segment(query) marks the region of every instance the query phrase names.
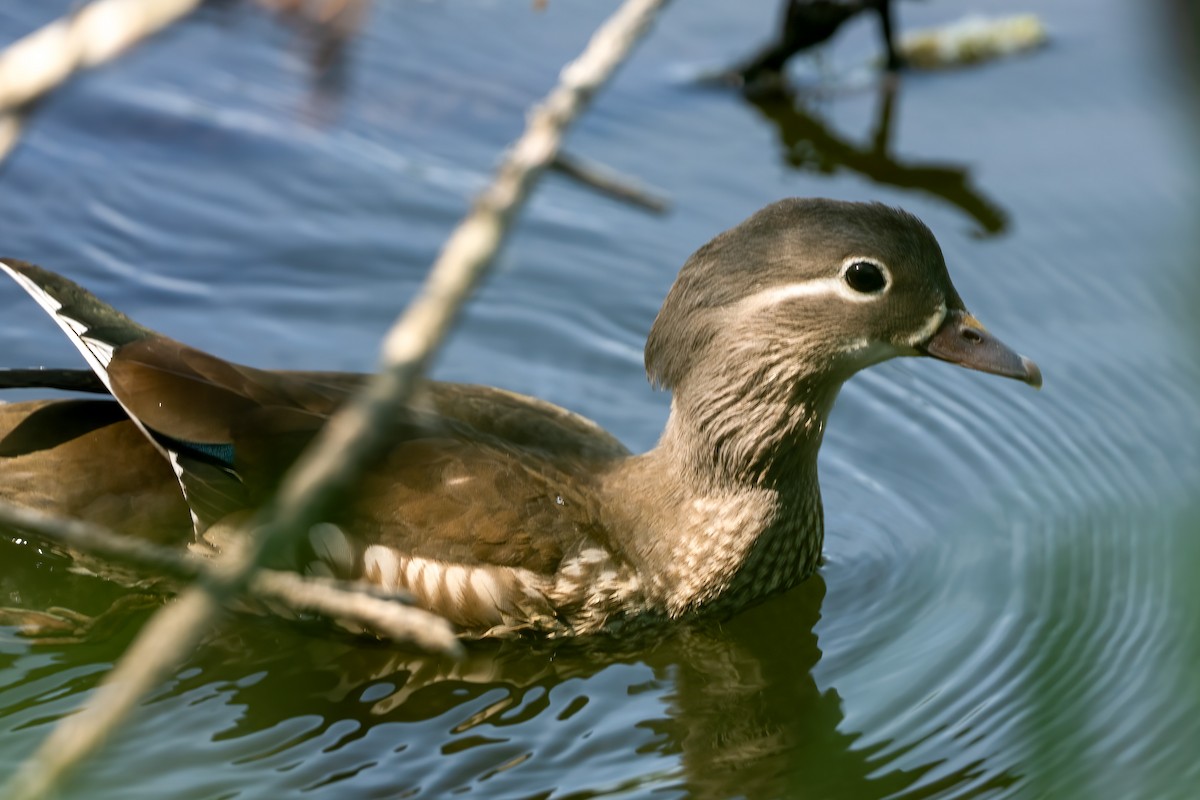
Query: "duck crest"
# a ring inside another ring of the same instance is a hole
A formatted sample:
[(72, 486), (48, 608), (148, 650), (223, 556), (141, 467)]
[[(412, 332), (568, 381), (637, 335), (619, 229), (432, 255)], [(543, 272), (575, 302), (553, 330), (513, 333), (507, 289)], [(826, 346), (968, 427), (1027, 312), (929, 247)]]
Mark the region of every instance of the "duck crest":
[[(426, 382), (408, 423), (389, 433), (384, 453), (357, 482), (355, 495), (299, 541), (278, 565), (410, 592), (421, 605), (450, 619), (464, 636), (572, 636), (706, 613), (729, 614), (803, 580), (818, 566), (824, 531), (816, 460), (830, 409), (842, 383), (855, 372), (890, 357), (924, 355), (1040, 385), (1038, 368), (994, 339), (963, 307), (933, 236), (914, 216), (882, 205), (792, 198), (772, 205), (700, 248), (684, 266), (653, 325), (646, 348), (647, 376), (673, 394), (668, 424), (655, 448), (636, 456), (591, 420), (534, 398), (484, 386)], [(226, 361), (143, 327), (60, 275), (11, 259), (0, 268), (37, 301), (80, 350), (94, 377), (78, 370), (0, 370), (0, 388), (50, 387), (110, 396), (105, 398), (0, 404), (0, 500), (66, 512), (159, 540), (183, 534), (202, 552), (224, 549), (329, 417), (368, 379), (360, 374), (263, 370)]]

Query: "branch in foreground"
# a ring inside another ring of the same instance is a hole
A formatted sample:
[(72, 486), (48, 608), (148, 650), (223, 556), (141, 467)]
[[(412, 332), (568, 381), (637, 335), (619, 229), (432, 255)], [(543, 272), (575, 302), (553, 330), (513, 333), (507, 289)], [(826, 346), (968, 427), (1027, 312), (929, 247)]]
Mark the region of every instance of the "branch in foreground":
[(410, 643), (425, 652), (459, 657), (464, 649), (447, 622), (437, 615), (415, 607), (373, 597), (368, 594), (345, 590), (337, 581), (304, 579), (292, 573), (264, 570), (259, 570), (250, 582), (251, 593), (257, 597), (282, 602), (293, 610), (315, 612), (332, 619), (353, 621), (396, 642)]
[(129, 47), (172, 23), (196, 8), (202, 0), (97, 0), (80, 9), (32, 33), (9, 46), (0, 56), (0, 109), (9, 110), (19, 108), (56, 88), (77, 70), (96, 66), (117, 57)]
[(4, 161), (17, 144), (23, 131), (26, 114), (18, 112), (0, 112), (0, 162)]
[(6, 796), (17, 799), (42, 797), (120, 725), (145, 693), (167, 678), (216, 621), (225, 601), (243, 588), (265, 552), (315, 523), (375, 454), (397, 417), (402, 415), (435, 348), (444, 339), (467, 297), (487, 272), (532, 187), (557, 154), (565, 131), (645, 33), (667, 0), (627, 0), (595, 34), (582, 55), (563, 70), (559, 84), (531, 115), (526, 130), (501, 164), (497, 176), (447, 242), (422, 291), (384, 340), (382, 370), (359, 395), (332, 419), (286, 477), (264, 523), (248, 535), (245, 548), (214, 563), (212, 575), (183, 592), (176, 603), (153, 616), (84, 709), (60, 722), (30, 759), (21, 765)]
[(203, 0), (98, 0), (28, 35), (7, 47), (0, 55), (0, 161), (6, 158), (18, 141), (21, 127), (21, 111), (38, 98), (58, 87), (78, 70), (96, 66), (115, 58), (131, 46), (157, 32), (194, 10)]
[[(454, 656), (462, 649), (450, 626), (438, 616), (411, 606), (407, 595), (386, 592), (370, 585), (301, 576), (295, 573), (260, 569), (249, 579), (245, 593), (256, 599), (283, 604), (297, 613), (313, 612), (331, 619), (353, 622), (395, 642), (409, 643), (426, 651)], [(0, 524), (26, 531), (48, 541), (106, 559), (131, 565), (161, 576), (190, 581), (203, 579), (211, 575), (213, 563), (209, 560), (147, 541), (119, 535), (100, 526), (0, 503)]]

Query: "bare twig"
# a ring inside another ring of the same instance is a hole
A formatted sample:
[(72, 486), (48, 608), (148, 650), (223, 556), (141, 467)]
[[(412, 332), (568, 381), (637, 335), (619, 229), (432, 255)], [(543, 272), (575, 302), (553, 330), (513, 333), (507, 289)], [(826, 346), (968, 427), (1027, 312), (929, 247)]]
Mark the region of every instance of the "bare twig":
[(26, 114), (18, 112), (0, 112), (0, 162), (2, 162), (15, 147), (19, 140), (23, 130)]
[(332, 619), (352, 621), (392, 641), (410, 643), (424, 651), (456, 657), (462, 655), (462, 646), (445, 620), (436, 615), (418, 608), (376, 598), (364, 593), (346, 591), (337, 581), (304, 579), (292, 573), (260, 569), (251, 580), (250, 587), (256, 597), (276, 600), (297, 611), (311, 611)]
[(20, 112), (33, 101), (62, 84), (77, 70), (93, 67), (115, 58), (132, 45), (152, 35), (195, 9), (203, 0), (96, 0), (73, 14), (64, 17), (32, 33), (0, 52), (0, 162), (6, 157), (18, 141), (22, 121)]
[(202, 0), (97, 0), (75, 12), (44, 27), (9, 46), (0, 56), (0, 108), (8, 110), (21, 107), (57, 87), (77, 70), (96, 66), (116, 57), (132, 45), (160, 30), (196, 8)]
[(55, 516), (41, 511), (0, 502), (0, 525), (24, 531), (48, 541), (114, 561), (139, 567), (157, 575), (188, 580), (195, 579), (202, 574), (206, 564), (199, 559), (145, 540), (116, 534), (101, 526), (82, 521)]
[(656, 214), (663, 214), (670, 209), (670, 202), (661, 193), (655, 192), (639, 184), (634, 180), (610, 168), (595, 162), (582, 159), (561, 151), (551, 165), (552, 169), (597, 191), (619, 201), (637, 206)]
[(531, 114), (526, 131), (505, 157), (492, 184), (480, 195), (472, 211), (450, 237), (419, 295), (383, 342), (382, 372), (354, 400), (332, 418), (286, 478), (262, 525), (249, 537), (245, 548), (215, 563), (211, 575), (182, 593), (178, 601), (152, 618), (84, 709), (60, 722), (36, 753), (21, 766), (5, 797), (32, 798), (45, 795), (123, 721), (142, 696), (170, 674), (216, 620), (226, 599), (244, 587), (262, 554), (315, 522), (377, 451), (381, 432), (389, 429), (410, 399), (435, 347), (445, 338), (461, 307), (490, 266), (534, 183), (556, 156), (565, 131), (644, 34), (667, 0), (627, 0), (595, 34), (582, 55), (563, 70), (558, 86)]
[[(257, 599), (284, 604), (293, 612), (313, 612), (332, 619), (356, 623), (376, 634), (397, 642), (411, 643), (426, 651), (455, 655), (462, 649), (449, 625), (441, 618), (410, 606), (411, 599), (408, 595), (385, 591), (371, 585), (301, 576), (295, 573), (260, 569), (249, 579), (245, 593)], [(51, 542), (106, 559), (132, 565), (155, 575), (190, 581), (210, 577), (213, 561), (147, 541), (117, 534), (95, 524), (50, 515), (40, 511), (0, 503), (0, 524), (25, 531)]]

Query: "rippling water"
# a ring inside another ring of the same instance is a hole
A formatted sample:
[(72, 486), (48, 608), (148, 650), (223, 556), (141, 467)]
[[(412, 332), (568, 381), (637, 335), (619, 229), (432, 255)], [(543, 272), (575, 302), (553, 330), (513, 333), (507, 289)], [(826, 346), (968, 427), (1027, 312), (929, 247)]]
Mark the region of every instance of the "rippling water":
[[(207, 641), (70, 790), (75, 798), (441, 797), (466, 792), (488, 797), (1200, 797), (1200, 624), (1197, 619), (1200, 378), (1195, 346), (1194, 169), (1176, 82), (1146, 4), (1034, 0), (1054, 40), (1041, 52), (968, 70), (908, 75), (889, 89), (862, 68), (878, 49), (872, 21), (853, 23), (820, 59), (795, 64), (795, 97), (775, 104), (695, 86), (694, 78), (745, 55), (769, 33), (775, 2), (678, 2), (570, 140), (572, 151), (636, 175), (675, 198), (669, 218), (647, 217), (552, 176), (539, 191), (504, 259), (439, 362), (436, 374), (534, 393), (594, 417), (637, 450), (653, 444), (667, 408), (641, 377), (641, 342), (676, 269), (695, 247), (765, 203), (790, 194), (881, 200), (916, 211), (938, 234), (962, 297), (993, 331), (1043, 366), (1045, 391), (918, 360), (883, 365), (851, 381), (838, 403), (821, 457), (827, 524), (826, 565), (809, 583), (720, 626), (681, 627), (653, 646), (480, 644), (462, 664), (441, 663), (256, 619), (233, 619)], [(540, 15), (519, 4), (442, 0), (378, 6), (353, 55), (346, 97), (320, 108), (309, 89), (304, 46), (253, 12), (213, 7), (115, 65), (85, 77), (37, 110), (19, 152), (0, 175), (3, 251), (67, 272), (147, 325), (230, 358), (265, 366), (370, 369), (378, 340), (538, 97), (608, 9), (554, 2)], [(31, 752), (55, 720), (79, 706), (134, 633), (133, 623), (98, 642), (38, 648), (0, 628), (0, 773)], [(0, 543), (3, 605), (99, 610), (119, 591), (26, 544)], [(1, 365), (77, 364), (73, 351), (22, 294), (0, 286)], [(0, 10), (0, 33), (7, 41), (67, 7), (47, 2)], [(966, 12), (963, 3), (899, 4), (903, 29), (946, 23)], [(1009, 4), (989, 0), (971, 10), (1009, 14)]]

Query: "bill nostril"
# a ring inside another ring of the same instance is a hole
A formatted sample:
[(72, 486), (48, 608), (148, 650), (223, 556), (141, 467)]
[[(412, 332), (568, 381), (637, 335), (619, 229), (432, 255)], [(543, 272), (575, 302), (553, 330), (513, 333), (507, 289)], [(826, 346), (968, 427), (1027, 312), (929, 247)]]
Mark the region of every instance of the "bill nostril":
[(983, 341), (983, 337), (979, 332), (969, 328), (964, 328), (961, 335), (969, 342), (973, 344), (978, 344)]

